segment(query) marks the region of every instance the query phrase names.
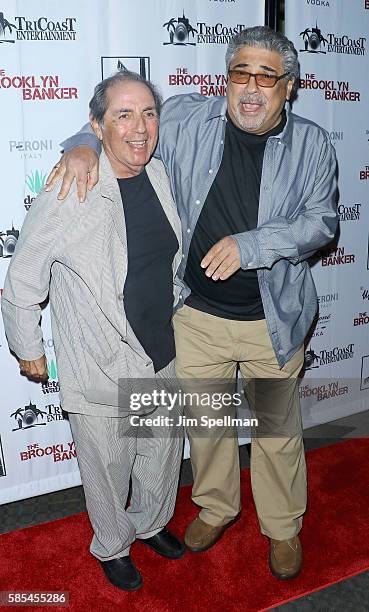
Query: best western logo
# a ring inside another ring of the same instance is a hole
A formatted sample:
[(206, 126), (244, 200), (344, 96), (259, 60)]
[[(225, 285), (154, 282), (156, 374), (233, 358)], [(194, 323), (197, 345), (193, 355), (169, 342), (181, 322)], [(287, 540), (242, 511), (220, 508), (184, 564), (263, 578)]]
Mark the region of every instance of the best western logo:
[(0, 43), (15, 43), (15, 41), (76, 41), (76, 25), (77, 19), (72, 17), (66, 17), (60, 20), (53, 20), (43, 16), (35, 20), (30, 20), (23, 16), (17, 16), (10, 18), (6, 18), (3, 12), (0, 12)]

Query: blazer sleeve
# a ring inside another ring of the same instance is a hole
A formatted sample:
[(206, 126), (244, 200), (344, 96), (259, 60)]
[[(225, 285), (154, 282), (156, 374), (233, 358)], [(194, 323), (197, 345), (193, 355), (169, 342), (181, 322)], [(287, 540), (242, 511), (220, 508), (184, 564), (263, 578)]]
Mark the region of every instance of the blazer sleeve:
[[(55, 259), (55, 253), (62, 236), (62, 223), (57, 213), (56, 197), (49, 193), (43, 192), (38, 195), (26, 217), (13, 255), (10, 262), (5, 280), (1, 306), (5, 332), (10, 350), (14, 352), (20, 359), (29, 360), (37, 359), (45, 353), (42, 340), (42, 331), (40, 326), (41, 310), (40, 304), (47, 298), (49, 290), (50, 274), (52, 264)], [(55, 205), (50, 204), (55, 198)]]

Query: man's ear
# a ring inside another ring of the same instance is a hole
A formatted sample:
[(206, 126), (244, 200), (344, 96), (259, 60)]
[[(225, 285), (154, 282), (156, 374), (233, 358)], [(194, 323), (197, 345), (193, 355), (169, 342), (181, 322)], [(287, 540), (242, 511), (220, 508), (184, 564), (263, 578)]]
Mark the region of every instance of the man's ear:
[(295, 78), (288, 80), (287, 86), (286, 99), (286, 100), (290, 100), (291, 94), (295, 80)]
[(102, 131), (101, 127), (95, 118), (93, 118), (90, 114), (90, 123), (93, 130), (97, 138), (102, 141), (103, 137), (102, 135)]

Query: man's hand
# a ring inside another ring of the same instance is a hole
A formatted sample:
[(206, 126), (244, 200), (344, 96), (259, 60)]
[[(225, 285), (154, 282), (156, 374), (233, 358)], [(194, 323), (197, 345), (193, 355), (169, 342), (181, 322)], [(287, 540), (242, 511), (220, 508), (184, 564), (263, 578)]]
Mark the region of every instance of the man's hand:
[(24, 360), (20, 359), (19, 362), (20, 373), (24, 375), (28, 378), (37, 382), (46, 381), (48, 378), (47, 362), (44, 354), (43, 356), (35, 360), (31, 361)]
[(50, 191), (54, 188), (57, 181), (63, 177), (63, 181), (57, 198), (62, 201), (68, 194), (74, 179), (76, 179), (77, 185), (77, 192), (79, 201), (82, 202), (86, 199), (86, 189), (90, 190), (95, 186), (98, 181), (98, 167), (99, 159), (96, 153), (92, 148), (85, 146), (79, 146), (68, 152), (64, 153), (59, 162), (56, 164), (48, 177), (46, 185), (46, 191)]
[(240, 255), (238, 245), (235, 239), (231, 236), (227, 236), (218, 242), (210, 249), (201, 262), (201, 267), (205, 269), (206, 276), (211, 277), (214, 281), (218, 280), (226, 280), (240, 268)]

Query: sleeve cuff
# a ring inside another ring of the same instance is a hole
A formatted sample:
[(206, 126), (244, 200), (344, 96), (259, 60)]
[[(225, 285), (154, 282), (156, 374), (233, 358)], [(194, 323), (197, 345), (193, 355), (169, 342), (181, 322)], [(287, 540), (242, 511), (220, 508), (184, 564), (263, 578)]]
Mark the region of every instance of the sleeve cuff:
[(255, 269), (260, 267), (259, 262), (259, 255), (258, 246), (256, 241), (251, 232), (244, 232), (237, 234), (232, 235), (236, 242), (238, 246), (240, 254), (240, 266), (242, 270)]
[(60, 143), (60, 145), (64, 152), (70, 151), (72, 149), (79, 146), (87, 146), (95, 150), (99, 156), (101, 152), (101, 144), (94, 134), (90, 134), (86, 132), (85, 133), (76, 135), (73, 136)]
[(9, 342), (9, 347), (12, 352), (16, 355), (18, 359), (29, 361), (33, 361), (43, 356), (45, 352), (42, 341), (38, 343), (31, 347), (26, 348), (23, 346), (11, 345)]

